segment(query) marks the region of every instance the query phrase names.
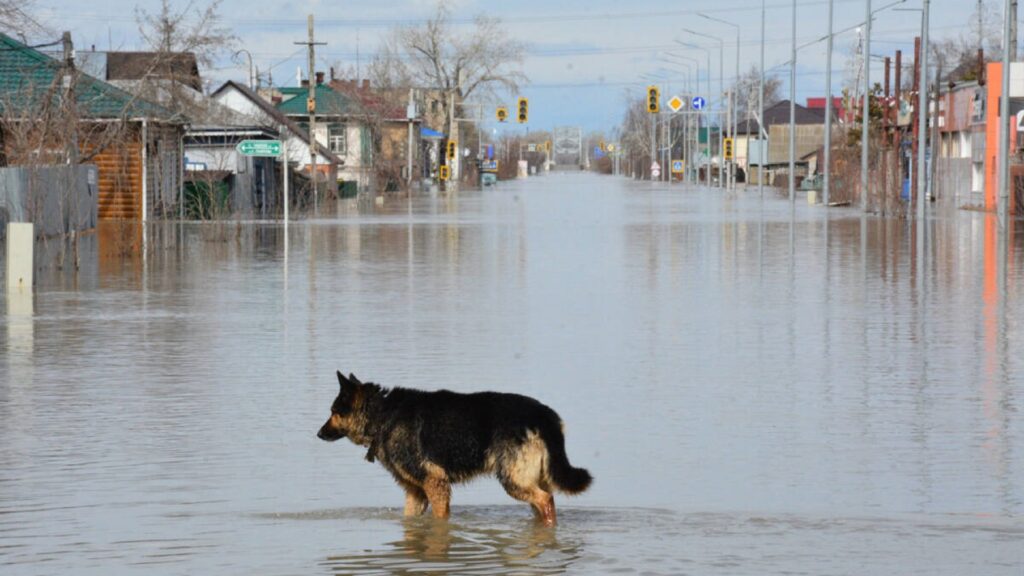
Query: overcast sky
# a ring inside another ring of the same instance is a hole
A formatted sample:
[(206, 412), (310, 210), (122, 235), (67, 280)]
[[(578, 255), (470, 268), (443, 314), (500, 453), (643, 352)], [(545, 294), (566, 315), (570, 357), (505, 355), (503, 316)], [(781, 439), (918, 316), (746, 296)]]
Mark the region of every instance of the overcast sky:
[[(531, 129), (549, 129), (557, 125), (577, 125), (589, 130), (610, 129), (620, 121), (626, 94), (641, 95), (650, 75), (676, 75), (661, 82), (663, 94), (682, 91), (686, 72), (665, 71), (664, 54), (669, 51), (700, 60), (703, 75), (705, 52), (676, 45), (677, 40), (711, 48), (711, 86), (717, 92), (719, 42), (683, 31), (687, 29), (725, 39), (724, 79), (727, 86), (733, 80), (735, 67), (735, 28), (696, 16), (697, 11), (741, 26), (740, 68), (745, 71), (760, 61), (761, 12), (759, 0), (641, 0), (490, 1), (460, 0), (455, 3), (457, 19), (483, 13), (503, 19), (510, 34), (530, 46), (523, 68), (530, 79), (522, 94), (531, 98)], [(373, 55), (381, 35), (397, 23), (428, 19), (436, 7), (433, 0), (367, 1), (224, 0), (221, 11), (225, 25), (233, 29), (263, 71), (271, 69), (275, 85), (295, 85), (296, 68), (305, 62), (301, 47), (292, 44), (306, 38), (306, 14), (315, 14), (317, 39), (329, 43), (318, 51), (318, 62), (325, 68), (332, 64), (355, 68), (357, 47), (363, 64)], [(110, 0), (87, 7), (79, 0), (39, 0), (35, 10), (53, 30), (71, 30), (78, 49), (142, 49), (133, 13), (136, 4), (150, 11), (158, 10), (158, 2)], [(890, 55), (903, 48), (906, 62), (912, 61), (913, 39), (920, 31), (921, 11), (896, 12), (889, 9), (876, 14), (872, 53), (878, 56)], [(792, 4), (787, 0), (767, 0), (766, 69), (784, 79), (783, 93), (787, 96)], [(934, 39), (964, 34), (976, 2), (968, 0), (936, 0), (932, 2), (931, 33)], [(825, 42), (803, 49), (798, 55), (797, 102), (824, 94)], [(799, 0), (797, 38), (799, 45), (816, 41), (827, 32), (827, 0)], [(835, 0), (835, 30), (861, 25), (865, 16), (865, 0)], [(836, 39), (834, 89), (842, 86), (844, 67), (858, 39), (853, 30)], [(247, 80), (247, 65), (225, 61), (216, 69), (203, 72), (209, 78)], [(907, 0), (900, 7), (920, 9), (921, 0)], [(882, 66), (881, 61), (873, 65), (873, 77), (881, 80)], [(893, 1), (873, 0), (876, 10)]]

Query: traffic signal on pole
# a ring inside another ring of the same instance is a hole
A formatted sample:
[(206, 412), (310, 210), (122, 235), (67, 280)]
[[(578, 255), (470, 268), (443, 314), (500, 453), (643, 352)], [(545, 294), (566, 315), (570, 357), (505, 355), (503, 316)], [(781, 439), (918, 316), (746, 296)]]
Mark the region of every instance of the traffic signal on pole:
[(497, 120), (500, 122), (506, 122), (508, 115), (508, 109), (503, 106), (497, 108), (496, 113)]
[(520, 97), (518, 100), (518, 106), (517, 121), (520, 123), (526, 123), (528, 120), (528, 99), (524, 97)]
[(442, 181), (446, 181), (449, 179), (450, 169), (448, 165), (442, 165), (439, 169), (439, 179)]
[(726, 138), (723, 140), (724, 154), (724, 158), (727, 160), (733, 160), (734, 153), (733, 148), (733, 138)]
[(658, 87), (654, 86), (649, 86), (647, 89), (647, 111), (653, 114), (659, 112), (660, 108), (659, 104), (660, 96)]
[(447, 144), (447, 158), (450, 160), (454, 160), (457, 155), (457, 142), (453, 140), (449, 140)]

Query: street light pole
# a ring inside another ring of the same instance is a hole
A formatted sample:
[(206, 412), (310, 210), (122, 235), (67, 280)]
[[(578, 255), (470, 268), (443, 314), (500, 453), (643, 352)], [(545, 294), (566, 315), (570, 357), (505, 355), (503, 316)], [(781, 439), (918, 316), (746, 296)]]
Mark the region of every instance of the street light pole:
[(833, 52), (834, 0), (829, 0), (826, 78), (826, 97), (824, 163), (823, 190), (823, 202), (825, 207), (829, 207), (830, 201), (831, 150), (832, 122), (832, 111), (833, 107), (832, 96), (832, 70)]
[[(720, 93), (718, 101), (719, 107), (719, 113), (721, 113), (723, 85), (723, 67), (724, 43), (721, 38), (697, 32), (687, 29), (683, 29), (685, 32), (718, 41), (720, 50), (719, 67), (719, 83)], [(708, 130), (707, 140), (708, 142), (708, 162), (707, 185), (711, 186), (711, 170), (712, 166), (711, 159), (712, 153), (711, 122), (709, 119), (707, 130)], [(690, 44), (685, 44), (693, 48), (705, 51), (707, 59), (708, 80), (707, 83), (708, 97), (710, 98), (711, 87), (710, 86), (710, 50), (703, 47)], [(720, 128), (719, 139), (719, 149), (720, 161), (724, 156), (724, 145), (721, 134), (721, 116), (719, 116), (719, 124)], [(719, 179), (719, 188), (722, 187), (721, 169)]]
[(759, 102), (758, 137), (759, 146), (758, 151), (759, 158), (758, 159), (759, 170), (758, 185), (759, 193), (763, 198), (764, 186), (764, 163), (766, 140), (763, 136), (765, 134), (764, 119), (765, 66), (765, 17), (766, 11), (765, 0), (761, 1), (761, 42), (760, 65)]
[[(705, 180), (705, 184), (710, 187), (711, 167), (710, 159), (711, 153), (710, 122), (709, 112), (706, 108), (698, 114), (698, 135), (697, 140), (699, 148), (699, 126), (700, 122), (699, 117), (704, 116), (706, 120), (708, 158), (705, 165), (707, 169)], [(710, 97), (711, 88), (710, 87), (710, 49), (676, 40), (676, 43), (686, 47), (704, 51), (706, 56), (706, 80), (705, 85), (706, 93)], [(699, 78), (698, 80), (698, 89), (699, 87)]]
[(919, 139), (918, 144), (917, 214), (919, 229), (923, 231), (926, 216), (927, 170), (926, 160), (927, 138), (927, 111), (929, 103), (929, 87), (928, 64), (929, 40), (928, 41), (929, 24), (930, 0), (923, 0), (921, 63), (919, 74), (918, 114), (919, 122), (918, 135)]
[(796, 136), (795, 119), (796, 77), (797, 51), (796, 39), (797, 7), (796, 0), (792, 1), (792, 25), (790, 87), (790, 115), (789, 138), (789, 194), (791, 206), (795, 206), (795, 157), (796, 151), (795, 140)]
[(870, 126), (870, 110), (869, 106), (871, 90), (870, 77), (871, 40), (872, 20), (871, 0), (866, 0), (866, 8), (864, 56), (863, 64), (864, 70), (864, 82), (862, 123), (861, 178), (861, 205), (862, 211), (867, 209), (868, 183), (869, 130)]
[[(1001, 231), (1005, 233), (1007, 224), (1009, 192), (1011, 186), (1009, 152), (1009, 136), (1010, 118), (1009, 99), (1010, 67), (1016, 42), (1013, 38), (1013, 27), (1011, 18), (1006, 18), (1004, 23), (1003, 38), (1002, 79), (999, 115), (999, 144), (998, 153), (999, 187), (997, 212)], [(1010, 15), (1015, 13), (1016, 3), (1012, 0), (1006, 0), (1004, 14)]]
[[(733, 145), (735, 148), (735, 143), (736, 133), (738, 129), (738, 105), (736, 86), (739, 80), (740, 70), (740, 26), (721, 19), (709, 16), (705, 14), (699, 13), (698, 15), (706, 19), (721, 23), (736, 28), (736, 48), (735, 69), (734, 86), (730, 94), (731, 100), (732, 122), (730, 130), (730, 135), (733, 140)], [(735, 159), (730, 165), (729, 184), (731, 189), (735, 189)]]

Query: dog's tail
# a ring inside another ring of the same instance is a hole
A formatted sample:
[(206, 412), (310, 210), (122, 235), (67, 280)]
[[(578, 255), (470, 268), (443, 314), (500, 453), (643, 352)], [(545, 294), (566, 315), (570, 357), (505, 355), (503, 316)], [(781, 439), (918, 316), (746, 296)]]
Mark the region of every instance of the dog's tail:
[(545, 426), (541, 431), (541, 436), (546, 445), (548, 453), (548, 474), (552, 483), (555, 487), (568, 494), (579, 494), (586, 490), (592, 482), (592, 477), (586, 469), (573, 467), (569, 462), (565, 451), (564, 438), (560, 421), (556, 421), (556, 426)]

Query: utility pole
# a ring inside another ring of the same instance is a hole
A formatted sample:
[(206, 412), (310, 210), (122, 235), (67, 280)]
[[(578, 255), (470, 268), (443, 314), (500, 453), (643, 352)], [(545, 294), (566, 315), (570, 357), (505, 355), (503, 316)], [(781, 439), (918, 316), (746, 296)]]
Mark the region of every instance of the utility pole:
[(797, 52), (796, 36), (797, 14), (797, 5), (796, 0), (792, 1), (792, 27), (790, 85), (790, 115), (789, 138), (789, 194), (791, 206), (795, 206), (795, 158), (796, 150), (795, 141), (796, 137), (795, 118), (796, 78)]
[(927, 172), (926, 160), (927, 146), (927, 111), (929, 103), (928, 55), (929, 51), (929, 22), (930, 0), (923, 0), (922, 25), (922, 36), (920, 54), (921, 64), (918, 97), (918, 162), (917, 179), (918, 207), (919, 235), (920, 239), (924, 227), (926, 214)]
[(416, 114), (416, 108), (414, 96), (414, 89), (409, 89), (409, 101), (407, 107), (408, 130), (407, 151), (407, 188), (411, 193), (414, 177), (413, 173), (414, 141), (414, 122)]
[(830, 201), (831, 148), (832, 126), (832, 72), (833, 52), (834, 0), (829, 0), (828, 17), (827, 59), (826, 70), (826, 84), (825, 131), (823, 187), (823, 202), (825, 207), (829, 207)]
[(1004, 40), (1004, 44), (1009, 46), (1009, 61), (1013, 62), (1017, 60), (1018, 44), (1017, 32), (1018, 28), (1018, 0), (1010, 0), (1007, 2), (1006, 13), (1008, 16), (1005, 20), (1005, 26), (1009, 26), (1008, 40)]
[(765, 64), (765, 17), (766, 11), (765, 0), (761, 1), (761, 43), (759, 97), (758, 140), (759, 144), (758, 151), (759, 156), (758, 160), (759, 170), (758, 187), (759, 193), (763, 198), (764, 184), (764, 163), (766, 140), (764, 137), (765, 132), (764, 119)]
[(872, 0), (866, 0), (866, 9), (864, 53), (863, 65), (864, 69), (864, 81), (862, 122), (861, 179), (861, 207), (863, 212), (867, 207), (867, 197), (869, 192), (868, 171), (868, 158), (870, 150), (869, 143), (870, 115), (870, 96), (871, 92), (870, 73), (872, 17)]
[(70, 31), (65, 31), (62, 35), (64, 85), (65, 95), (65, 108), (68, 122), (66, 127), (70, 136), (67, 142), (67, 163), (74, 168), (78, 165), (78, 158), (79, 154), (77, 137), (78, 129), (77, 101), (75, 92), (76, 76), (77, 76), (74, 59), (74, 48)]
[(307, 82), (308, 86), (307, 109), (309, 116), (309, 142), (310, 164), (311, 168), (310, 173), (315, 214), (318, 210), (317, 169), (316, 110), (316, 94), (315, 45), (326, 45), (326, 42), (314, 42), (314, 17), (311, 13), (308, 17), (308, 38), (306, 42), (295, 42), (296, 45), (306, 45), (308, 54), (308, 67)]
[(1010, 65), (1015, 56), (1016, 42), (1014, 36), (1016, 29), (1016, 0), (1006, 0), (1005, 5), (1006, 13), (1012, 16), (1005, 19), (1003, 34), (1003, 45), (1010, 47), (1003, 53), (1002, 64), (1002, 79), (999, 115), (999, 125), (998, 168), (999, 172), (997, 210), (1000, 228), (1005, 234), (1007, 222), (1009, 193), (1012, 182), (1010, 175), (1009, 146), (1010, 109), (1009, 102)]

